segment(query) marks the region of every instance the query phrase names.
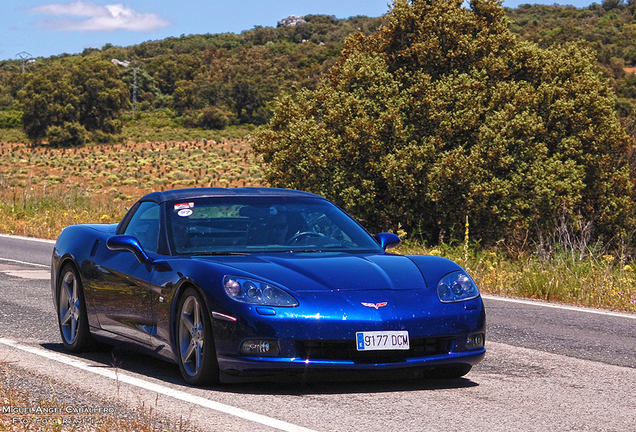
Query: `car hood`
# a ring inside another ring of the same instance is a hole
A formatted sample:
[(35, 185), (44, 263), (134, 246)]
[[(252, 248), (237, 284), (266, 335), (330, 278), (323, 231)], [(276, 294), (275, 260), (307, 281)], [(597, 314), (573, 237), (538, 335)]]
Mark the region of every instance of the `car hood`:
[[(263, 279), (272, 283), (280, 285), (297, 292), (355, 290), (387, 290), (426, 289), (426, 283), (418, 266), (408, 257), (388, 254), (363, 254), (357, 255), (342, 253), (305, 253), (295, 254), (288, 253), (284, 254), (258, 254), (242, 256), (214, 257), (197, 258), (206, 261), (211, 261), (226, 267), (227, 275), (246, 276)], [(237, 270), (232, 274), (233, 269)]]

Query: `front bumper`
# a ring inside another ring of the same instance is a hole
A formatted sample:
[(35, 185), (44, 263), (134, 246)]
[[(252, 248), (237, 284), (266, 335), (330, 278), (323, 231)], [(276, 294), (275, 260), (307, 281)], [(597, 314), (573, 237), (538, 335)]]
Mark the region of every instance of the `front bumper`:
[[(485, 356), (485, 347), (465, 351), (449, 352), (411, 357), (398, 351), (381, 352), (377, 351), (363, 354), (374, 354), (367, 358), (345, 359), (312, 358), (294, 357), (266, 356), (257, 357), (253, 356), (237, 356), (219, 355), (218, 360), (220, 370), (230, 375), (244, 376), (279, 373), (293, 373), (328, 370), (358, 371), (375, 370), (392, 370), (466, 364), (473, 366), (479, 363)], [(375, 353), (380, 353), (375, 357)]]

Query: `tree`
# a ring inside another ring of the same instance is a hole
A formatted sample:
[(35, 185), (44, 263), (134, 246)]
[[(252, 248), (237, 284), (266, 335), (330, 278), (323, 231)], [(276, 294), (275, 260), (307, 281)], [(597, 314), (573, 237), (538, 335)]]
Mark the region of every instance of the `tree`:
[(181, 80), (192, 80), (199, 71), (201, 64), (201, 60), (192, 54), (186, 54), (178, 56), (172, 54), (167, 56), (158, 57), (153, 61), (151, 66), (157, 68), (154, 74), (154, 78), (158, 86), (162, 93), (170, 95), (174, 92), (176, 83)]
[(602, 3), (602, 7), (606, 10), (608, 11), (614, 9), (615, 9), (625, 5), (624, 4), (623, 0), (603, 0)]
[(77, 108), (79, 102), (78, 89), (73, 86), (67, 76), (69, 72), (59, 64), (35, 73), (29, 74), (27, 82), (23, 89), (18, 94), (23, 107), (22, 123), (26, 134), (33, 142), (38, 143), (46, 137), (49, 126), (61, 126), (66, 122), (78, 122), (79, 114)]
[(72, 72), (69, 76), (73, 85), (78, 89), (79, 99), (79, 123), (89, 131), (102, 131), (110, 134), (120, 132), (121, 127), (116, 120), (121, 110), (129, 104), (128, 98), (130, 94), (124, 83), (119, 79), (119, 71), (116, 65), (93, 57), (88, 57), (77, 62), (73, 65)]
[(553, 231), (560, 216), (596, 222), (596, 233), (608, 239), (633, 227), (631, 189), (627, 156), (628, 139), (615, 115), (615, 96), (596, 70), (594, 54), (576, 42), (543, 50), (532, 43), (518, 42), (508, 29), (508, 21), (498, 0), (473, 0), (466, 9), (460, 0), (395, 0), (386, 24), (368, 38), (359, 33), (349, 38), (339, 60), (324, 83), (315, 90), (278, 98), (271, 123), (257, 134), (252, 148), (263, 157), (265, 178), (274, 186), (299, 188), (327, 196), (363, 220), (374, 231), (404, 226), (412, 232), (418, 230), (432, 243), (462, 227), (467, 215), (471, 221), (471, 234), (490, 244), (503, 239), (511, 243), (531, 235), (536, 239)]
[(92, 57), (78, 59), (72, 64), (57, 63), (49, 67), (40, 69), (35, 73), (29, 73), (25, 87), (19, 93), (24, 113), (22, 119), (23, 126), (28, 138), (37, 143), (48, 137), (49, 142), (56, 145), (82, 145), (89, 137), (89, 132), (103, 140), (108, 134), (119, 133), (121, 126), (117, 119), (122, 109), (129, 107), (129, 93), (124, 83), (119, 78), (117, 67), (109, 62)]

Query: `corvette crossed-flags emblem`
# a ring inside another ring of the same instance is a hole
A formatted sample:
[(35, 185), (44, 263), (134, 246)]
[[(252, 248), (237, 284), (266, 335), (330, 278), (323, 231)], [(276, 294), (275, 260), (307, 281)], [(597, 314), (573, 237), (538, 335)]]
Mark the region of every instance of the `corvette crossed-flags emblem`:
[(389, 303), (385, 302), (377, 303), (372, 303), (362, 302), (361, 304), (366, 307), (372, 307), (376, 309), (377, 310), (381, 307), (383, 307), (387, 305)]

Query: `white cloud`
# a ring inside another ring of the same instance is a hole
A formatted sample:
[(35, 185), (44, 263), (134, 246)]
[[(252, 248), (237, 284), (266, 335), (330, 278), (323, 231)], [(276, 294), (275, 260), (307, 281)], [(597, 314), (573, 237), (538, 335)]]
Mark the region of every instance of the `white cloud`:
[(77, 1), (66, 4), (54, 3), (41, 5), (28, 9), (32, 13), (52, 16), (56, 18), (40, 20), (39, 25), (52, 30), (71, 31), (108, 31), (117, 30), (140, 31), (152, 31), (170, 25), (169, 21), (154, 13), (140, 13), (120, 3), (102, 6), (91, 2)]

